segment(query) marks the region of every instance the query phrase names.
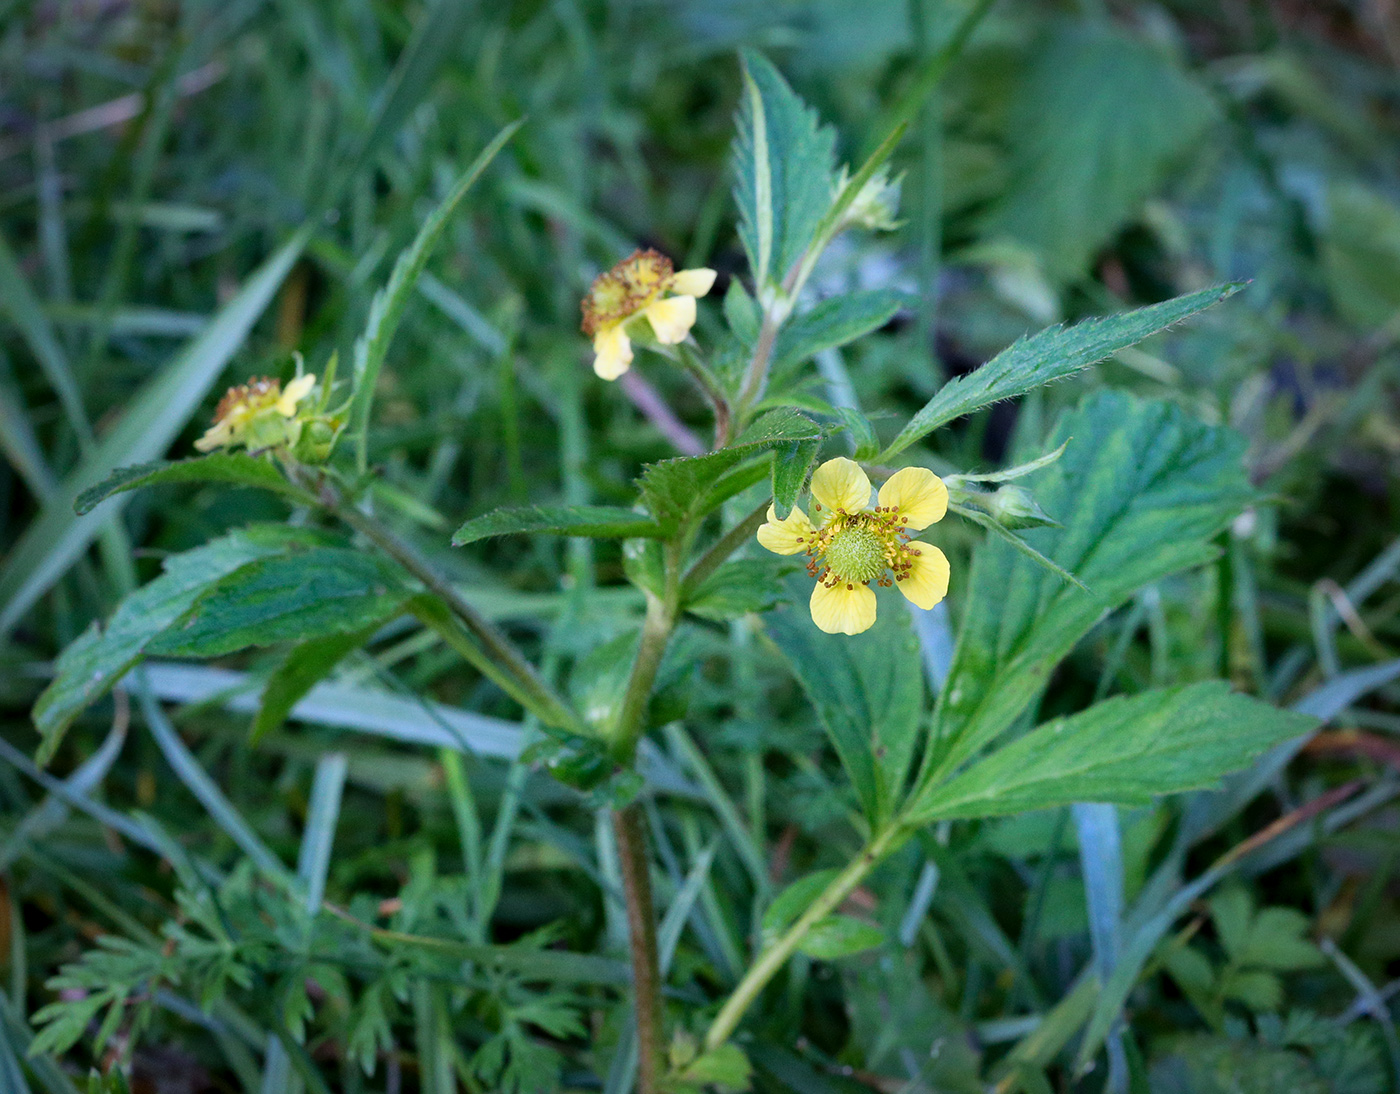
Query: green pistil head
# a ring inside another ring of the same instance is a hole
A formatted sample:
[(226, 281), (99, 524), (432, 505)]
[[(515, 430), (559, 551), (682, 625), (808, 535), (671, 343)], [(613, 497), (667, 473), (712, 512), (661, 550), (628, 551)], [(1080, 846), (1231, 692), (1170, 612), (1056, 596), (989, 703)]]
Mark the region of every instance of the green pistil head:
[(878, 578), (886, 568), (886, 555), (883, 541), (874, 531), (861, 525), (855, 525), (843, 529), (835, 533), (826, 549), (822, 560), (838, 578), (849, 583), (862, 583)]

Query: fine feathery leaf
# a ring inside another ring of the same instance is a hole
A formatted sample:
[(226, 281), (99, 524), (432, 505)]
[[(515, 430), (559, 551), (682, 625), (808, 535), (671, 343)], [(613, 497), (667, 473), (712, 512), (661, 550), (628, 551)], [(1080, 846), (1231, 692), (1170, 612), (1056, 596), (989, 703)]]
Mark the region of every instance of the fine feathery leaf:
[(999, 401), (1024, 394), (1037, 387), (1069, 377), (1075, 373), (1145, 339), (1236, 293), (1243, 285), (1232, 284), (1191, 293), (1161, 303), (1102, 318), (1087, 320), (1073, 326), (1053, 326), (1019, 341), (970, 374), (950, 381), (917, 413), (876, 460), (884, 463), (942, 425)]
[(922, 824), (938, 819), (972, 818), (1051, 808), (1082, 801), (1145, 804), (1155, 796), (1215, 785), (1222, 775), (1245, 766), (1253, 757), (1279, 742), (1307, 733), (1317, 725), (1316, 720), (1230, 691), (1228, 683), (1214, 681), (1107, 700), (1081, 713), (1044, 724), (925, 794), (909, 812), (909, 823)]
[(606, 506), (532, 506), (528, 507), (498, 509), (467, 521), (457, 530), (452, 540), (453, 545), (460, 546), (495, 536), (526, 533), (541, 533), (598, 538), (653, 538), (663, 534), (663, 530), (648, 516), (628, 509)]
[(740, 214), (740, 235), (760, 290), (770, 283), (780, 284), (808, 247), (832, 203), (835, 186), (835, 136), (830, 129), (819, 125), (816, 113), (804, 104), (769, 61), (754, 51), (743, 52), (744, 91), (735, 144), (735, 198)]
[(298, 496), (301, 492), (287, 480), (270, 460), (235, 452), (221, 452), (206, 456), (168, 462), (164, 461), (120, 468), (100, 483), (81, 493), (73, 506), (78, 515), (85, 515), (110, 496), (147, 486), (168, 483), (206, 482), (256, 487), (291, 496)]
[(350, 432), (356, 440), (358, 466), (364, 471), (367, 461), (367, 427), (377, 379), (386, 353), (410, 297), (454, 210), (496, 155), (523, 123), (523, 118), (504, 127), (461, 176), (447, 196), (427, 218), (410, 246), (399, 255), (388, 282), (373, 298), (366, 327), (354, 349), (354, 389), (350, 409)]

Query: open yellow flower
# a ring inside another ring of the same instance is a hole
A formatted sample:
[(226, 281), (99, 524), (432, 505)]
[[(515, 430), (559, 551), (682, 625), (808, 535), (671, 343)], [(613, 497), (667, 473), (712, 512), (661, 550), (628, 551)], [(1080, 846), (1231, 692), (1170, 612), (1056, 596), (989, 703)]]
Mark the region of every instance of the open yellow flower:
[(300, 436), (302, 423), (298, 418), (298, 404), (312, 392), (316, 382), (315, 374), (305, 374), (292, 380), (284, 391), (279, 380), (261, 377), (229, 389), (217, 405), (213, 424), (195, 444), (197, 450), (204, 452), (243, 445), (251, 449), (294, 446)]
[(717, 274), (708, 268), (675, 271), (670, 259), (651, 249), (635, 252), (596, 279), (582, 303), (582, 331), (593, 339), (595, 373), (604, 380), (615, 380), (628, 370), (634, 354), (626, 328), (633, 320), (646, 319), (658, 344), (673, 345), (684, 341), (697, 318), (696, 299), (709, 293)]
[(940, 549), (910, 536), (943, 518), (947, 510), (948, 493), (943, 481), (927, 469), (910, 467), (898, 471), (880, 489), (876, 506), (870, 506), (872, 487), (864, 471), (852, 460), (840, 456), (822, 464), (813, 475), (811, 491), (815, 521), (797, 507), (782, 521), (770, 506), (767, 522), (758, 529), (757, 539), (767, 549), (781, 555), (808, 554), (808, 572), (817, 579), (809, 605), (815, 625), (827, 633), (859, 634), (870, 627), (876, 619), (876, 596), (869, 583), (885, 586), (896, 585), (907, 599), (922, 608), (931, 608), (946, 596), (950, 573), (949, 562)]

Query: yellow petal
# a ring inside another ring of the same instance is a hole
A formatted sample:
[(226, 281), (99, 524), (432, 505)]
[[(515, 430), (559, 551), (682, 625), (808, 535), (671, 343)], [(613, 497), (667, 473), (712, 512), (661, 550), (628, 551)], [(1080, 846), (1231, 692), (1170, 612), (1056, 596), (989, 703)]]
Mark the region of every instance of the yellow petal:
[(860, 634), (874, 624), (876, 616), (876, 595), (868, 586), (863, 584), (838, 584), (834, 589), (820, 582), (815, 586), (810, 602), (810, 610), (814, 623), (825, 633)]
[(901, 581), (896, 582), (898, 588), (909, 601), (924, 609), (930, 609), (946, 596), (950, 574), (950, 565), (945, 555), (939, 548), (921, 541), (915, 541), (908, 544), (912, 565)]
[(694, 297), (702, 297), (708, 294), (716, 279), (716, 271), (706, 268), (677, 271), (670, 284), (670, 291), (678, 295), (686, 295)]
[(696, 320), (696, 302), (694, 297), (686, 295), (657, 300), (642, 310), (652, 327), (658, 342), (665, 344), (677, 344), (684, 341)]
[(917, 467), (907, 467), (897, 472), (879, 489), (879, 506), (896, 509), (904, 526), (916, 532), (940, 520), (947, 513), (948, 491), (943, 481), (929, 470)]
[(595, 359), (594, 370), (599, 377), (605, 380), (615, 380), (627, 371), (634, 356), (630, 341), (619, 324), (599, 331), (594, 338)]
[(276, 410), (285, 417), (295, 416), (297, 404), (310, 393), (316, 382), (315, 374), (305, 374), (292, 380), (282, 394), (277, 404)]
[(207, 452), (226, 445), (230, 442), (232, 432), (227, 422), (221, 420), (209, 428), (199, 439), (195, 441), (194, 446), (198, 451)]
[(775, 507), (769, 506), (767, 523), (758, 528), (757, 537), (760, 544), (771, 552), (782, 555), (798, 554), (806, 551), (814, 535), (814, 528), (803, 509), (794, 507), (787, 519), (777, 520)]
[(814, 473), (811, 483), (811, 496), (827, 511), (842, 510), (848, 513), (857, 513), (865, 510), (870, 501), (871, 485), (864, 471), (853, 461), (845, 457), (837, 457), (822, 464)]

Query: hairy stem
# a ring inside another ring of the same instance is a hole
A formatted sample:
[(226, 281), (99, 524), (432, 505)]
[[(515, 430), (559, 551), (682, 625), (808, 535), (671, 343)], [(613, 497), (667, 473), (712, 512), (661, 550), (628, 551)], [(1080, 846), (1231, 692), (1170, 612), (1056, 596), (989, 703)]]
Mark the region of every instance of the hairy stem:
[(615, 760), (624, 765), (633, 763), (638, 742), (646, 727), (645, 716), (655, 678), (675, 626), (676, 610), (672, 598), (662, 599), (648, 593), (647, 610), (639, 645), (610, 745)]
[(722, 536), (702, 557), (692, 564), (684, 579), (683, 588), (687, 593), (692, 592), (716, 570), (736, 550), (755, 534), (758, 528), (765, 520), (771, 502), (765, 499), (742, 520)]
[(613, 825), (618, 851), (619, 866), (624, 885), (633, 981), (635, 1016), (638, 1045), (638, 1094), (659, 1094), (665, 1048), (662, 1005), (662, 983), (657, 946), (656, 917), (650, 883), (645, 816), (640, 805), (635, 802), (613, 813)]
[(705, 1037), (705, 1050), (718, 1049), (729, 1039), (748, 1008), (796, 950), (815, 925), (836, 909), (878, 863), (902, 843), (908, 831), (895, 825), (874, 838), (825, 889), (778, 941), (763, 951), (728, 998), (711, 1025)]
[(753, 356), (748, 367), (738, 399), (739, 412), (742, 426), (752, 405), (760, 399), (766, 387), (770, 363), (778, 332), (781, 324), (770, 308), (764, 312)]
[[(322, 493), (323, 500), (336, 516), (368, 539), (412, 575), (446, 606), (467, 631), (486, 659), (500, 671), (492, 675), (513, 697), (547, 724), (580, 732), (585, 731), (572, 710), (539, 675), (532, 665), (508, 638), (483, 617), (411, 546), (397, 537), (375, 519), (327, 492)], [(460, 643), (453, 643), (461, 651)]]

